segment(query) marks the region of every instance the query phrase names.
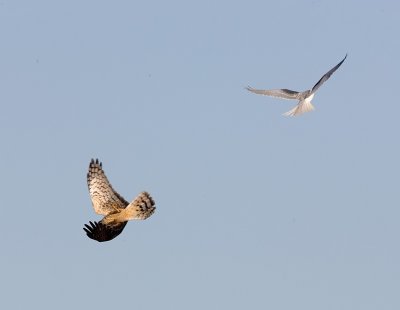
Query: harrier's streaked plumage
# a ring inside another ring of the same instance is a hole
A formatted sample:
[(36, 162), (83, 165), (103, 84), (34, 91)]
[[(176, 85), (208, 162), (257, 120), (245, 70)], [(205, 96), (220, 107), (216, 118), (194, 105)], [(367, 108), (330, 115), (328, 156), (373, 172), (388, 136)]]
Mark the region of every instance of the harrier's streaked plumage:
[(155, 203), (151, 196), (146, 192), (140, 193), (130, 204), (113, 189), (106, 176), (102, 168), (102, 164), (98, 159), (94, 160), (92, 159), (89, 166), (89, 170), (87, 175), (87, 179), (90, 195), (95, 212), (105, 216), (100, 222), (89, 222), (91, 225), (85, 224), (84, 230), (89, 238), (96, 240), (100, 242), (112, 240), (120, 234), (129, 220), (144, 220), (151, 216), (155, 210)]
[(255, 89), (249, 86), (245, 88), (252, 92), (257, 94), (275, 97), (291, 100), (298, 100), (299, 102), (294, 108), (283, 114), (286, 116), (296, 116), (314, 109), (313, 105), (311, 104), (311, 100), (312, 100), (316, 91), (321, 87), (323, 83), (327, 81), (336, 70), (340, 67), (347, 57), (347, 53), (343, 60), (321, 77), (319, 81), (314, 85), (312, 89), (301, 92), (299, 92), (287, 89), (281, 89), (263, 90)]

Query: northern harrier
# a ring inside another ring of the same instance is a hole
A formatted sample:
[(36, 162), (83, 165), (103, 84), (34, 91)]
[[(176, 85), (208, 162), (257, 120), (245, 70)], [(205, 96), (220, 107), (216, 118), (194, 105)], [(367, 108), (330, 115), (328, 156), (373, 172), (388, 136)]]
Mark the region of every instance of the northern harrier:
[(312, 100), (316, 91), (321, 87), (323, 83), (327, 81), (331, 76), (341, 65), (347, 57), (347, 53), (343, 60), (321, 77), (319, 81), (314, 85), (312, 89), (301, 92), (299, 92), (287, 89), (281, 89), (263, 90), (255, 89), (249, 86), (245, 88), (254, 93), (262, 95), (277, 97), (285, 99), (294, 100), (298, 100), (299, 102), (294, 108), (287, 112), (282, 115), (289, 116), (296, 116), (314, 109), (314, 107), (311, 103), (311, 99)]
[(130, 204), (113, 189), (106, 176), (102, 168), (102, 164), (98, 159), (94, 160), (92, 159), (89, 166), (89, 170), (87, 174), (87, 179), (90, 195), (95, 212), (105, 216), (100, 222), (89, 222), (91, 225), (85, 224), (84, 230), (89, 238), (102, 242), (112, 240), (120, 234), (129, 220), (144, 220), (151, 216), (155, 210), (155, 203), (151, 196), (146, 192), (140, 193)]

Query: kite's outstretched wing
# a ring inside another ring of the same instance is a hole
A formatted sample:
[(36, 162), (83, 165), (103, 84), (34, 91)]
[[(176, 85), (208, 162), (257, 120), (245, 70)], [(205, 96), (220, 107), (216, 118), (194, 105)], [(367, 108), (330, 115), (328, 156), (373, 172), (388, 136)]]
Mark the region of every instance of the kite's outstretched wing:
[(299, 92), (290, 90), (288, 89), (279, 89), (265, 90), (255, 89), (249, 86), (246, 87), (247, 90), (257, 94), (275, 97), (291, 100), (295, 100), (300, 98), (297, 97), (299, 96)]
[(336, 70), (340, 67), (347, 57), (347, 53), (343, 60), (334, 67), (321, 77), (321, 79), (315, 84), (311, 90), (311, 93), (315, 93), (322, 85), (323, 83), (327, 81)]

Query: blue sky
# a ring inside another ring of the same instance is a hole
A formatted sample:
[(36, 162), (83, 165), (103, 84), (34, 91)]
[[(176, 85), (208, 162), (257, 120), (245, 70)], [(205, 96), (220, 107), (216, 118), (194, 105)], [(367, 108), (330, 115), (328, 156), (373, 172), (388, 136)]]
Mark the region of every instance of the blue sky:
[[(398, 193), (400, 109), (397, 95), (400, 46), (398, 35), (400, 6), (394, 1), (336, 1), (146, 1), (5, 1), (0, 1), (0, 107), (2, 215), (2, 249), (0, 257), (2, 304), (6, 309), (68, 309), (124, 307), (139, 309), (302, 309), (400, 309), (399, 197)], [(98, 243), (87, 238), (82, 229), (84, 222), (102, 219), (92, 209), (86, 185), (87, 168), (91, 158), (99, 158), (113, 187), (129, 201), (144, 189), (152, 193), (158, 210), (149, 220), (129, 223), (122, 234), (112, 242)], [(314, 97), (315, 111), (293, 119), (281, 116), (296, 103), (250, 94), (243, 87), (307, 89), (348, 53), (348, 59)]]

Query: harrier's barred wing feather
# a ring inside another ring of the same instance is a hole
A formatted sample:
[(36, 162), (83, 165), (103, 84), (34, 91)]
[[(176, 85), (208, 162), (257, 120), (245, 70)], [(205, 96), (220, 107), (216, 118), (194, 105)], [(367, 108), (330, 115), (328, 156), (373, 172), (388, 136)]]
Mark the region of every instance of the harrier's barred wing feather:
[(87, 179), (89, 190), (90, 195), (95, 212), (102, 215), (106, 215), (110, 213), (115, 212), (121, 209), (126, 207), (129, 203), (120, 195), (113, 189), (106, 176), (102, 168), (102, 163), (100, 163), (98, 159), (94, 160), (92, 159), (89, 166), (89, 170), (87, 175)]
[(315, 84), (311, 90), (311, 93), (315, 93), (322, 85), (323, 83), (327, 81), (336, 70), (340, 67), (347, 57), (347, 53), (343, 60), (334, 67), (321, 77), (321, 79)]
[(255, 89), (249, 86), (246, 87), (247, 90), (257, 94), (269, 96), (276, 97), (284, 99), (293, 100), (298, 99), (299, 93), (300, 92), (290, 90), (288, 89), (279, 89), (265, 90)]

